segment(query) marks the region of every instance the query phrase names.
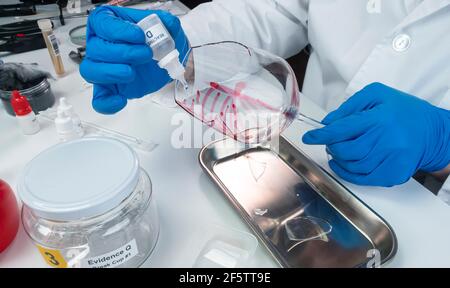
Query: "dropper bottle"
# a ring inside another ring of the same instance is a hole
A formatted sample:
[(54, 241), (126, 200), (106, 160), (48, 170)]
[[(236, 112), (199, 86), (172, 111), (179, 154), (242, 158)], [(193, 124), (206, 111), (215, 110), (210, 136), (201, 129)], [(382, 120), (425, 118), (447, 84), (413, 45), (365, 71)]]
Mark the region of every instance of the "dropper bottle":
[(26, 97), (20, 94), (20, 92), (15, 89), (12, 93), (11, 101), (11, 105), (16, 115), (16, 117), (22, 130), (23, 134), (27, 135), (31, 135), (36, 133), (40, 130), (40, 126), (35, 114), (32, 109)]
[(75, 129), (75, 128), (74, 124), (72, 120), (63, 110), (59, 109), (57, 111), (57, 116), (54, 121), (55, 123), (56, 130), (59, 138), (62, 142), (69, 141), (75, 139), (80, 138)]
[(59, 105), (57, 109), (62, 111), (72, 120), (76, 134), (81, 138), (84, 134), (84, 129), (83, 129), (81, 120), (77, 113), (75, 111), (72, 105), (68, 103), (68, 102), (65, 97), (61, 97), (59, 101)]
[(48, 50), (55, 70), (55, 73), (59, 76), (64, 75), (65, 71), (61, 56), (60, 51), (57, 40), (53, 32), (52, 23), (50, 19), (42, 19), (37, 21), (38, 25), (41, 30), (42, 34)]
[(151, 14), (136, 24), (144, 31), (147, 45), (149, 45), (153, 53), (153, 59), (157, 61), (159, 66), (167, 71), (170, 77), (179, 81), (186, 87), (188, 86), (184, 76), (185, 70), (184, 66), (179, 62), (179, 53), (175, 47), (175, 43), (169, 32), (160, 19), (157, 14)]

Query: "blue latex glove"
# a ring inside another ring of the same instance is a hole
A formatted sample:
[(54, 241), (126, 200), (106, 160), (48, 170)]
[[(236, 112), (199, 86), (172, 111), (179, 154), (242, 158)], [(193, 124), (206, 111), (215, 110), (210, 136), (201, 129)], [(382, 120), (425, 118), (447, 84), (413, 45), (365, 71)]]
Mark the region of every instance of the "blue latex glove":
[(322, 122), (326, 127), (307, 132), (303, 137), (303, 142), (307, 144), (327, 144), (327, 151), (332, 157), (329, 164), (334, 172), (347, 181), (362, 185), (385, 186), (391, 186), (404, 183), (420, 169), (428, 172), (441, 170), (450, 163), (450, 111), (436, 107), (423, 100), (378, 83), (372, 83), (351, 97), (336, 110), (327, 115)]
[(95, 9), (88, 18), (87, 29), (87, 44), (86, 57), (80, 66), (80, 73), (87, 81), (94, 84), (94, 94), (92, 104), (96, 111), (105, 114), (117, 113), (127, 105), (127, 99), (138, 98), (158, 90), (171, 81), (166, 71), (160, 68), (152, 58), (152, 50), (146, 45), (144, 32), (135, 24), (149, 15), (154, 13), (158, 15), (174, 39), (177, 49), (180, 53), (180, 61), (182, 61), (189, 49), (188, 41), (182, 29), (178, 18), (165, 11), (140, 10), (111, 6), (102, 6)]

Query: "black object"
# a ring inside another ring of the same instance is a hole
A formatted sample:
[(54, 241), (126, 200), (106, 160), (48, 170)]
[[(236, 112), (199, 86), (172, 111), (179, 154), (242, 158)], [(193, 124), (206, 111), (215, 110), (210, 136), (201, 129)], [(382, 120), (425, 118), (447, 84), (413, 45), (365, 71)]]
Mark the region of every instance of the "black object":
[(0, 52), (21, 53), (35, 50), (45, 48), (46, 46), (44, 39), (41, 33), (35, 35), (13, 36), (9, 39), (0, 44)]
[(4, 40), (4, 38), (10, 37), (15, 35), (18, 34), (32, 34), (36, 33), (41, 32), (36, 20), (24, 20), (26, 21), (22, 21), (3, 25), (0, 25), (0, 39)]
[(61, 24), (61, 25), (65, 25), (65, 22), (63, 14), (63, 8), (66, 8), (68, 3), (68, 0), (57, 0), (56, 3), (58, 6), (60, 14), (59, 15), (60, 20)]
[(36, 13), (36, 9), (34, 5), (33, 4), (21, 3), (23, 4), (18, 4), (0, 5), (0, 17), (21, 16), (31, 15), (35, 15)]
[(181, 2), (185, 5), (191, 9), (192, 9), (201, 4), (208, 2), (210, 2), (210, 0), (182, 0)]
[(80, 64), (85, 56), (86, 52), (86, 48), (84, 47), (81, 47), (77, 48), (77, 51), (71, 51), (69, 54), (69, 56), (75, 63)]
[(59, 9), (59, 17), (61, 24), (61, 25), (65, 25), (65, 22), (63, 14), (63, 8), (66, 8), (68, 3), (68, 0), (19, 0), (25, 4), (23, 5), (44, 5), (57, 4)]
[(44, 48), (46, 47), (45, 42), (36, 20), (28, 20), (4, 25), (0, 25), (0, 52), (20, 53), (34, 50)]
[[(41, 111), (43, 111), (53, 106), (56, 100), (54, 95), (52, 92), (49, 81), (45, 78), (40, 78), (42, 79), (37, 79), (30, 83), (30, 88), (21, 90), (19, 92), (26, 97), (29, 102), (31, 107), (36, 114)], [(15, 114), (11, 106), (10, 99), (13, 91), (4, 91), (0, 90), (0, 98), (4, 106), (7, 113), (15, 117)]]
[(36, 5), (42, 5), (55, 4), (57, 0), (20, 0), (20, 2), (27, 3), (32, 3)]
[(11, 62), (5, 63), (0, 60), (0, 90), (4, 91), (23, 90), (30, 88), (37, 84), (36, 81), (45, 78), (50, 78), (52, 77), (50, 73), (41, 69), (37, 63), (23, 63)]

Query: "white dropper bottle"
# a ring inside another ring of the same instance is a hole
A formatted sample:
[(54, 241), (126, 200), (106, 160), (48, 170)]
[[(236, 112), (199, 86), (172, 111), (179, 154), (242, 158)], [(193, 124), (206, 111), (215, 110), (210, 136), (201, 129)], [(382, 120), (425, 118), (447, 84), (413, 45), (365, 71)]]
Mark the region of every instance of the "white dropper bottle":
[(56, 130), (60, 140), (64, 142), (64, 141), (68, 141), (79, 138), (79, 136), (76, 131), (74, 124), (72, 120), (63, 110), (59, 109), (57, 111), (57, 117), (55, 118), (55, 122)]
[(153, 59), (157, 61), (159, 66), (167, 71), (170, 77), (179, 81), (186, 87), (187, 83), (184, 76), (185, 70), (184, 66), (179, 62), (179, 53), (175, 47), (175, 43), (169, 32), (160, 19), (157, 14), (151, 14), (136, 24), (144, 31), (147, 45), (149, 45), (153, 53)]
[(81, 137), (84, 135), (84, 131), (82, 125), (81, 119), (80, 118), (75, 111), (72, 105), (68, 103), (67, 99), (65, 97), (61, 97), (59, 101), (59, 102), (58, 110), (64, 111), (66, 115), (73, 121), (74, 127), (75, 130), (78, 136)]

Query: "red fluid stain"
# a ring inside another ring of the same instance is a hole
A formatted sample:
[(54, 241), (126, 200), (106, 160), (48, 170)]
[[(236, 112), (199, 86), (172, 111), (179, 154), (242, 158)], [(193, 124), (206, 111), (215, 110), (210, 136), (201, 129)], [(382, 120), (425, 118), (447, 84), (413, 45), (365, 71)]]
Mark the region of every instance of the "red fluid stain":
[(201, 91), (197, 90), (196, 95), (197, 95), (196, 100), (197, 103), (201, 102), (200, 101), (200, 92)]
[(218, 92), (215, 97), (213, 101), (212, 106), (210, 110), (210, 112), (211, 112), (215, 111), (215, 107), (218, 100), (221, 95), (221, 94), (222, 93)]
[(234, 131), (236, 132), (238, 131), (237, 122), (237, 114), (236, 105), (233, 103), (232, 102), (232, 107), (234, 119), (233, 123), (234, 127)]
[(225, 116), (223, 115), (227, 112), (225, 111), (228, 110), (229, 106), (227, 105), (228, 101), (232, 98), (229, 96), (227, 96), (223, 103), (222, 104), (222, 105), (219, 111), (220, 111), (222, 116)]
[[(258, 99), (249, 96), (242, 93), (246, 86), (246, 82), (238, 82), (233, 89), (215, 82), (210, 82), (210, 88), (201, 91), (197, 90), (193, 97), (190, 107), (182, 105), (189, 113), (203, 121), (206, 124), (220, 131), (236, 140), (238, 137), (238, 109), (243, 111), (248, 110), (252, 110), (264, 108), (265, 110), (278, 111), (278, 109)], [(215, 119), (219, 121), (219, 123), (213, 120), (205, 119), (205, 109), (207, 109), (207, 105), (210, 105), (209, 112), (213, 113), (218, 112), (221, 116)], [(201, 115), (195, 115), (194, 106), (195, 103), (201, 105)], [(235, 102), (238, 97), (239, 102)], [(186, 103), (185, 99), (182, 103)], [(248, 135), (244, 137), (248, 139)]]
[(210, 96), (214, 91), (213, 89), (208, 89), (208, 91), (206, 93), (204, 99), (203, 97), (202, 105), (202, 109), (201, 114), (202, 112), (201, 118), (204, 119), (204, 107), (206, 106), (206, 102), (207, 102)]
[(222, 85), (217, 84), (219, 83), (214, 82), (210, 82), (210, 87), (217, 90)]
[(195, 103), (194, 99), (192, 99), (191, 104), (189, 109), (191, 110), (191, 114), (194, 114), (194, 107)]
[[(225, 109), (220, 109), (224, 112), (221, 112), (223, 116), (222, 121), (222, 133), (225, 134), (229, 134), (226, 132), (230, 131), (231, 133), (231, 128), (230, 130), (226, 123), (227, 113), (226, 115), (227, 110), (228, 112), (229, 106), (228, 104)], [(231, 97), (227, 97), (228, 100)]]
[(251, 104), (256, 107), (262, 107), (269, 110), (274, 111), (279, 111), (276, 108), (260, 100), (241, 93), (242, 89), (246, 86), (244, 82), (238, 82), (236, 85), (235, 89), (232, 89), (223, 85), (221, 85), (215, 82), (211, 82), (210, 85), (213, 88), (228, 94), (232, 97), (234, 98), (238, 98), (243, 102), (247, 102), (247, 104)]
[(238, 82), (235, 87), (235, 90), (236, 94), (240, 94), (242, 91), (246, 86), (245, 82)]

